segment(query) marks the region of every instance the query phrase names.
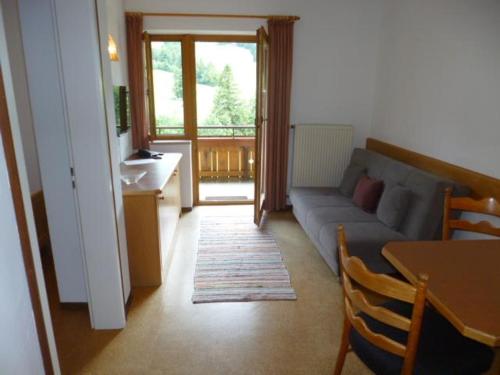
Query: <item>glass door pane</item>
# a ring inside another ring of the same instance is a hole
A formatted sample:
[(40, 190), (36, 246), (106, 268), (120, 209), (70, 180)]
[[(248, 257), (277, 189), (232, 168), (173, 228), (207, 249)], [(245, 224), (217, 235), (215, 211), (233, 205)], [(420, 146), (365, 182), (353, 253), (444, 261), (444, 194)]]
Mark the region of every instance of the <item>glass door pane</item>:
[(256, 43), (224, 42), (205, 42), (197, 41), (195, 45), (196, 67), (196, 89), (198, 149), (200, 186), (200, 201), (253, 201), (254, 195), (255, 126), (256, 84)]
[(196, 62), (197, 102), (198, 136), (234, 137), (245, 136), (255, 136), (256, 70), (256, 43), (196, 42), (195, 46)]
[(180, 41), (151, 41), (151, 50), (153, 71), (154, 105), (156, 125), (156, 132), (157, 136), (185, 135), (184, 122), (183, 83), (182, 64), (182, 49)]

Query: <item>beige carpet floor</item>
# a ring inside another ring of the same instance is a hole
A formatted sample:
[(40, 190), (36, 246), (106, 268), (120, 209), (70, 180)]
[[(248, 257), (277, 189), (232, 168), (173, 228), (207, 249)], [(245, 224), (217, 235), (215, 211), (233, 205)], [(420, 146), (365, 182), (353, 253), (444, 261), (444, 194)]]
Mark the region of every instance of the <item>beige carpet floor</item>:
[[(140, 288), (134, 290), (135, 298), (129, 311), (127, 328), (120, 331), (92, 331), (89, 327), (88, 314), (85, 309), (63, 310), (56, 302), (54, 273), (46, 272), (57, 343), (63, 374), (165, 374), (206, 375), (245, 374), (258, 375), (331, 374), (334, 365), (342, 327), (342, 311), (341, 288), (333, 274), (316, 251), (290, 212), (269, 215), (266, 226), (273, 234), (281, 250), (292, 279), (292, 284), (300, 298), (296, 302), (276, 301), (192, 304), (193, 274), (200, 219), (203, 215), (252, 215), (252, 206), (230, 206), (218, 207), (204, 206), (184, 215), (180, 222), (176, 244), (168, 270), (166, 282), (160, 288)], [(370, 373), (353, 354), (348, 354), (344, 374), (364, 375)]]

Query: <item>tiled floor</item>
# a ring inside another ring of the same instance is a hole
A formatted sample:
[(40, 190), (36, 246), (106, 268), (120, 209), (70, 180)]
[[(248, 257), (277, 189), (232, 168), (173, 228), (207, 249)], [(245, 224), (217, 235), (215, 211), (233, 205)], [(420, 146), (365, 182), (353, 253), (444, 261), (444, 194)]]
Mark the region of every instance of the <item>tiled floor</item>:
[(252, 201), (254, 198), (254, 181), (237, 181), (201, 181), (199, 188), (200, 200), (202, 201), (209, 200), (207, 201), (240, 200), (247, 200)]

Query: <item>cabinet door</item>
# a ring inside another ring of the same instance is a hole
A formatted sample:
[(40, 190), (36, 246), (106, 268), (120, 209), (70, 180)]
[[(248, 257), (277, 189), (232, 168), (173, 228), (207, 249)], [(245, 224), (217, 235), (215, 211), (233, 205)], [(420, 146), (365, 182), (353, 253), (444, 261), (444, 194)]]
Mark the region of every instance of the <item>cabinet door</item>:
[(156, 195), (149, 194), (147, 195), (136, 195), (126, 196), (124, 200), (126, 230), (128, 247), (128, 259), (130, 268), (131, 286), (157, 286), (161, 284), (161, 252), (159, 243), (160, 239), (161, 221), (158, 215), (160, 204)]
[(163, 272), (166, 272), (172, 252), (173, 243), (176, 229), (181, 209), (180, 188), (180, 179), (178, 171), (177, 169), (173, 174), (164, 188), (162, 194), (159, 198), (159, 217), (160, 227), (162, 267)]

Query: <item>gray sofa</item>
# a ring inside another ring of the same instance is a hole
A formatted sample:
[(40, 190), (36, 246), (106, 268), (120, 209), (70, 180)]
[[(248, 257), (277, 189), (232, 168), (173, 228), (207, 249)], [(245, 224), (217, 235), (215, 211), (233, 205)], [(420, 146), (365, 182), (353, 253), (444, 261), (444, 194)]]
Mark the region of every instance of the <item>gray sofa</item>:
[(375, 152), (363, 149), (354, 149), (349, 166), (364, 169), (364, 173), (370, 177), (382, 179), (386, 187), (396, 184), (407, 188), (410, 192), (406, 212), (397, 230), (392, 229), (380, 221), (376, 214), (367, 213), (353, 203), (351, 197), (345, 195), (336, 187), (327, 188), (319, 187), (297, 187), (291, 189), (290, 196), (294, 215), (331, 269), (338, 275), (339, 271), (336, 233), (338, 224), (344, 224), (350, 253), (361, 258), (372, 271), (379, 273), (395, 273), (396, 271), (381, 254), (382, 247), (389, 241), (427, 240), (440, 239), (444, 191), (446, 187), (453, 186), (454, 195), (467, 195), (468, 189), (453, 182), (423, 171)]

